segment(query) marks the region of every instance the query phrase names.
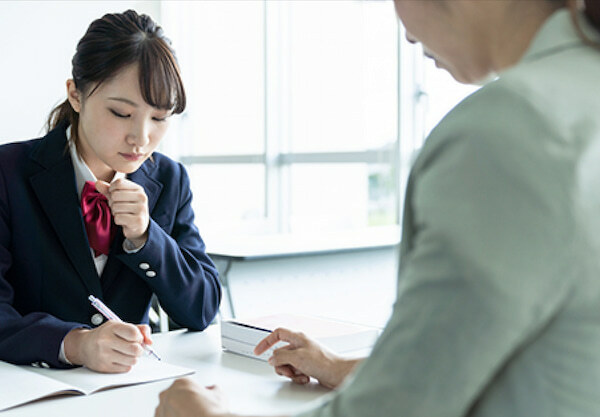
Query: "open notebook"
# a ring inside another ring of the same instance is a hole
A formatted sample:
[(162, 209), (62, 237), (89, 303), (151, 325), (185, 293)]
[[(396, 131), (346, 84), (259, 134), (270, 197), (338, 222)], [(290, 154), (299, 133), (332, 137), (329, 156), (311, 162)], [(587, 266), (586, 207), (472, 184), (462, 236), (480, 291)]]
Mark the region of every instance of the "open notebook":
[(43, 398), (61, 395), (86, 395), (112, 388), (143, 383), (177, 377), (194, 373), (194, 370), (157, 361), (149, 357), (142, 357), (130, 372), (118, 374), (107, 374), (94, 372), (86, 368), (62, 369), (51, 369), (35, 368), (28, 366), (19, 366), (0, 361), (0, 377), (3, 383), (0, 392), (0, 411), (19, 405)]

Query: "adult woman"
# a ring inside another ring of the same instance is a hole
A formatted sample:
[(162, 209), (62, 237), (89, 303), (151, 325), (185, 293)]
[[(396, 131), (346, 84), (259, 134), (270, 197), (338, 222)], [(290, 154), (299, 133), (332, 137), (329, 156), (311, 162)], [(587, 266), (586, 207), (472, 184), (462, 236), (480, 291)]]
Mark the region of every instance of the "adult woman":
[[(349, 382), (325, 404), (301, 416), (567, 416), (600, 414), (600, 401), (596, 391), (600, 380), (600, 288), (598, 254), (593, 248), (595, 229), (589, 209), (598, 189), (589, 189), (585, 180), (599, 173), (592, 157), (600, 148), (600, 101), (596, 87), (600, 70), (600, 51), (588, 41), (600, 39), (600, 2), (587, 0), (585, 16), (575, 9), (575, 2), (551, 0), (472, 1), (468, 0), (426, 1), (396, 0), (396, 10), (407, 29), (408, 40), (422, 42), (427, 53), (461, 82), (481, 81), (493, 73), (500, 75), (451, 111), (431, 134), (413, 168), (407, 188), (398, 299), (392, 316), (370, 357), (347, 379), (354, 364), (324, 352), (310, 340), (286, 330), (276, 331), (255, 349), (261, 352), (278, 340), (288, 341), (291, 346), (275, 351), (271, 361), (278, 371), (303, 384), (310, 375), (333, 387), (345, 379)], [(212, 390), (200, 389), (184, 379), (162, 394), (156, 415), (232, 416)]]
[[(147, 323), (151, 294), (155, 293), (170, 316), (181, 325), (195, 329), (205, 328), (216, 314), (221, 296), (216, 267), (205, 253), (204, 244), (195, 227), (188, 176), (182, 166), (154, 151), (166, 132), (169, 117), (185, 109), (185, 94), (174, 53), (160, 28), (149, 17), (130, 10), (119, 14), (108, 14), (92, 23), (79, 43), (73, 59), (73, 79), (67, 80), (67, 100), (50, 115), (48, 135), (40, 139), (0, 146), (0, 359), (16, 363), (61, 367), (80, 365), (103, 372), (121, 372), (129, 370), (143, 352), (141, 342), (151, 343), (148, 326), (128, 323)], [(89, 294), (101, 298), (125, 323), (105, 322), (88, 301)]]

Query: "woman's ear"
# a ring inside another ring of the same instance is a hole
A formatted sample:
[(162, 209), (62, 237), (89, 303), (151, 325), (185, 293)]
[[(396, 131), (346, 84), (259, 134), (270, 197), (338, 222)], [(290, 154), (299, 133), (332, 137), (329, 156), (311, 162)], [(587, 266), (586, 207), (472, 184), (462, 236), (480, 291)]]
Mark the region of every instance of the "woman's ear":
[(76, 89), (75, 83), (73, 79), (68, 79), (66, 83), (67, 91), (67, 98), (75, 112), (79, 113), (81, 109), (81, 99), (80, 92)]

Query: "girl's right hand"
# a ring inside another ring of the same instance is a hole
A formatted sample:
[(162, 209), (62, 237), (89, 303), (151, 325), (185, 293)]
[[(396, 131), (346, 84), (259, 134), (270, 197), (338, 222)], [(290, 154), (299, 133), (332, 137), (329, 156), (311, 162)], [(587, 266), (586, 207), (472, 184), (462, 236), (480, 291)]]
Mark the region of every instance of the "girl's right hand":
[(107, 373), (121, 373), (129, 371), (137, 362), (137, 358), (144, 353), (141, 343), (152, 344), (150, 337), (150, 328), (146, 325), (137, 325), (114, 321), (108, 321), (94, 329), (74, 329), (67, 334), (64, 340), (65, 357), (74, 365), (81, 365), (95, 371)]
[(361, 360), (355, 359), (345, 359), (324, 348), (315, 341), (300, 333), (279, 327), (255, 346), (254, 353), (258, 356), (280, 341), (287, 342), (288, 345), (275, 350), (268, 362), (275, 367), (276, 373), (288, 377), (298, 384), (305, 384), (310, 381), (310, 377), (314, 377), (323, 385), (329, 388), (337, 388), (353, 370)]

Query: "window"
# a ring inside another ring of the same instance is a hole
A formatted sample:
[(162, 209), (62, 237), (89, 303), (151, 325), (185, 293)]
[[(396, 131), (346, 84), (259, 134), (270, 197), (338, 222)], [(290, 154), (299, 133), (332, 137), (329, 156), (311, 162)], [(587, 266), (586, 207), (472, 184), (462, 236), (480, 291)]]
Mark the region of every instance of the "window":
[[(444, 110), (437, 98), (425, 87), (439, 79), (429, 77), (418, 49), (406, 42), (390, 1), (253, 1), (242, 0), (221, 2), (162, 2), (161, 19), (176, 47), (188, 93), (188, 108), (171, 133), (166, 152), (182, 161), (187, 167), (191, 177), (197, 223), (203, 235), (324, 232), (399, 224), (403, 186), (415, 151), (421, 147), (425, 133)], [(443, 90), (448, 91), (448, 80), (444, 80)]]

